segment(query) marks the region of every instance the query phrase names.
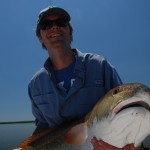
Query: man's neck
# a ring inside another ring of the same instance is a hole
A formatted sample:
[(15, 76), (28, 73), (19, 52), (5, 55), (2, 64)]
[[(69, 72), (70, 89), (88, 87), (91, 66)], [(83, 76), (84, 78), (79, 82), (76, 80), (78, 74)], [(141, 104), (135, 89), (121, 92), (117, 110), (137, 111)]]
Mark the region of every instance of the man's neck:
[(72, 52), (71, 48), (67, 49), (61, 49), (53, 50), (53, 54), (52, 51), (49, 51), (49, 56), (51, 59), (53, 66), (55, 70), (60, 70), (67, 67), (73, 62), (75, 55), (73, 51)]

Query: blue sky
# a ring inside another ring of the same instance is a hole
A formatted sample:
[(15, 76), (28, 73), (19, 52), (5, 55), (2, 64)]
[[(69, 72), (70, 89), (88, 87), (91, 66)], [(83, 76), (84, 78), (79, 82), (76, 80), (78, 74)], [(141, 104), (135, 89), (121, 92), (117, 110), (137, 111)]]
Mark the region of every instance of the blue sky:
[(150, 9), (150, 0), (90, 0), (92, 1), (84, 0), (17, 0), (1, 0), (0, 11), (0, 43), (1, 47), (0, 62), (0, 99), (1, 103), (0, 108), (0, 121), (9, 121), (32, 120), (34, 119), (31, 112), (30, 102), (27, 91), (28, 84), (31, 78), (36, 71), (41, 68), (47, 56), (47, 52), (43, 50), (35, 35), (34, 31), (39, 11), (47, 6), (52, 5), (62, 7), (68, 11), (72, 18), (72, 22), (74, 29), (74, 39), (72, 45), (73, 48), (78, 48), (80, 51), (85, 52), (96, 53), (101, 55), (108, 59), (117, 70), (124, 83), (133, 82), (138, 82), (143, 83), (150, 87)]

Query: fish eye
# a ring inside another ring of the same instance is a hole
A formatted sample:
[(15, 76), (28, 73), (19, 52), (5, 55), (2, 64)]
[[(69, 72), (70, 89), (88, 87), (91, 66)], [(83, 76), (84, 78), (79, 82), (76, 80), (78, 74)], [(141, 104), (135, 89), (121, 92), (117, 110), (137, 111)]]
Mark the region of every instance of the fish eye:
[(112, 94), (115, 95), (119, 92), (119, 88), (117, 88), (113, 90)]

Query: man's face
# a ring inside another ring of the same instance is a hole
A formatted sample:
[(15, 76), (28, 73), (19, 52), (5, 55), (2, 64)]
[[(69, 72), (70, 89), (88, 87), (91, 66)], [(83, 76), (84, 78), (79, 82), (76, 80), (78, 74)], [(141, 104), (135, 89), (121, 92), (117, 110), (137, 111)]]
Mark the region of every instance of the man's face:
[(59, 47), (57, 48), (63, 47), (70, 46), (70, 44), (72, 39), (70, 38), (72, 38), (68, 24), (68, 22), (62, 18), (58, 17), (60, 16), (54, 15), (50, 15), (52, 16), (47, 16), (42, 20), (41, 24), (40, 37), (38, 37), (41, 43), (44, 44), (47, 49), (55, 48)]

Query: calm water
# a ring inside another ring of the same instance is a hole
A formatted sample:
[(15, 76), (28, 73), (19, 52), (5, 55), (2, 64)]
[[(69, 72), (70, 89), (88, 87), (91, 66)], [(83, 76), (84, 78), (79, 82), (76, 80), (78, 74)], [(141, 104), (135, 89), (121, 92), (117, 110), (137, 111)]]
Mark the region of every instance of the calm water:
[(0, 124), (0, 150), (11, 150), (18, 147), (18, 146), (23, 140), (31, 135), (35, 127), (34, 123), (22, 123), (18, 124)]
[[(30, 136), (35, 128), (35, 127), (34, 123), (23, 123), (21, 124), (9, 124), (1, 125), (0, 123), (0, 150), (11, 150), (18, 147), (19, 144), (26, 138)], [(144, 142), (145, 145), (150, 147), (150, 135)]]

